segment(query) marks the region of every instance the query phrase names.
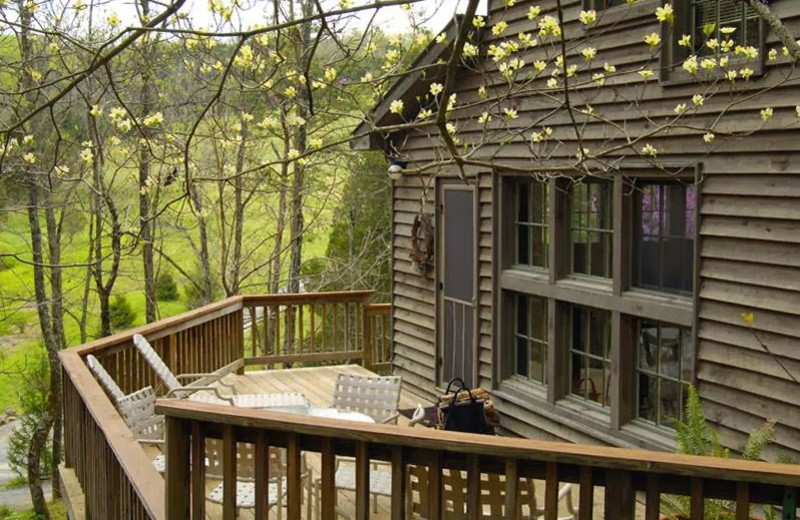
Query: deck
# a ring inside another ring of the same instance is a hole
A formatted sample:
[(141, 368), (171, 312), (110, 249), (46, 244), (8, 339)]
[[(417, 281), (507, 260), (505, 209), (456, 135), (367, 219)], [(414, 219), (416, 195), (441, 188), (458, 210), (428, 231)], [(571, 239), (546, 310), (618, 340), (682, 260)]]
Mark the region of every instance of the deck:
[[(783, 506), (782, 520), (795, 519), (800, 493), (800, 466), (486, 436), (408, 427), (404, 419), (397, 425), (371, 424), (305, 416), (174, 399), (158, 399), (154, 412), (164, 416), (166, 472), (162, 477), (151, 464), (156, 451), (145, 451), (85, 363), (89, 354), (95, 356), (125, 394), (136, 393), (149, 386), (157, 389), (162, 381), (132, 345), (133, 332), (144, 335), (174, 374), (238, 371), (225, 376), (240, 393), (303, 392), (315, 406), (331, 405), (335, 376), (342, 371), (381, 372), (390, 369), (391, 355), (390, 307), (370, 304), (368, 291), (345, 293), (238, 296), (131, 331), (60, 352), (63, 369), (65, 462), (61, 469), (70, 519), (157, 520), (271, 518), (335, 520), (338, 511), (356, 520), (422, 518), (441, 520), (502, 518), (535, 505), (533, 519), (558, 520), (568, 516), (559, 492), (568, 485), (580, 520), (595, 518), (660, 520), (663, 495), (683, 495), (690, 518), (702, 520), (707, 500), (724, 500), (731, 520), (753, 520), (764, 504)], [(270, 474), (267, 453), (285, 453), (286, 501), (281, 507), (267, 508), (265, 498), (252, 509), (237, 510), (234, 492), (242, 475), (232, 463), (252, 446), (255, 496), (266, 497)], [(208, 454), (208, 439), (216, 439), (223, 458), (217, 481), (192, 462)], [(380, 465), (391, 473), (391, 494), (373, 503), (367, 483)], [(333, 483), (337, 460), (352, 458), (355, 492), (339, 492)], [(313, 482), (319, 481), (319, 504), (309, 515), (307, 493), (304, 458), (311, 468)], [(219, 483), (226, 489), (222, 506), (207, 501), (207, 494)], [(412, 408), (425, 400), (403, 391), (400, 408)]]
[[(373, 372), (359, 365), (352, 364), (291, 369), (257, 370), (248, 371), (243, 375), (230, 375), (223, 378), (224, 383), (233, 384), (236, 394), (266, 394), (286, 392), (301, 392), (308, 398), (312, 406), (331, 407), (334, 388), (337, 376), (341, 373), (350, 373), (375, 376)], [(356, 506), (353, 492), (340, 491), (337, 496), (337, 504), (343, 514), (354, 519)], [(390, 511), (390, 501), (388, 497), (377, 497), (370, 517), (379, 520), (391, 518)], [(413, 408), (420, 404), (428, 407), (431, 403), (422, 398), (403, 389), (400, 398), (399, 409)], [(321, 476), (321, 462), (318, 454), (307, 453), (305, 458), (311, 469), (311, 479), (315, 482)], [(206, 519), (223, 519), (222, 505), (206, 502)], [(269, 519), (286, 518), (286, 503), (281, 508), (273, 507), (269, 510)], [(239, 509), (239, 519), (255, 518), (253, 509)], [(206, 490), (209, 494), (222, 480), (207, 478)], [(308, 519), (307, 497), (304, 493), (303, 499), (302, 516), (304, 520)], [(398, 427), (408, 427), (409, 420), (402, 416), (398, 420)], [(156, 448), (151, 448), (146, 451), (154, 457), (160, 453)], [(312, 509), (311, 518), (319, 518), (319, 512)]]

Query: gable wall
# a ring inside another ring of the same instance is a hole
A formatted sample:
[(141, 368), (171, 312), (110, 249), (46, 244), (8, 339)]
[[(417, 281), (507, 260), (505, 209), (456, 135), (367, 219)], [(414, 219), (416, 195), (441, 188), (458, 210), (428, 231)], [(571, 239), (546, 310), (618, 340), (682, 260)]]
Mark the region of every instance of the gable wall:
[[(800, 379), (800, 240), (800, 128), (794, 107), (800, 103), (799, 81), (781, 82), (789, 67), (765, 64), (766, 76), (750, 82), (753, 89), (772, 87), (770, 92), (734, 106), (718, 127), (720, 136), (710, 148), (694, 130), (675, 128), (669, 135), (647, 140), (659, 149), (659, 161), (683, 165), (702, 164), (702, 202), (700, 210), (700, 282), (696, 310), (698, 317), (698, 356), (696, 376), (708, 417), (713, 421), (726, 445), (741, 450), (747, 432), (767, 419), (778, 419), (776, 441), (767, 455), (773, 457), (780, 453), (800, 454), (800, 407), (796, 398), (800, 387), (762, 346), (766, 345), (794, 377)], [(396, 183), (394, 207), (395, 222), (394, 279), (395, 367), (405, 381), (423, 393), (434, 394), (435, 295), (433, 278), (420, 277), (409, 262), (410, 226), (422, 194), (419, 177), (409, 176)], [(629, 100), (635, 97), (652, 118), (670, 117), (676, 104), (689, 101), (698, 88), (695, 84), (662, 86), (654, 78), (645, 86), (636, 73), (615, 78), (616, 88), (595, 90), (591, 104), (597, 112), (625, 124), (629, 136), (636, 138), (651, 129), (647, 120), (632, 109)], [(498, 399), (498, 405), (506, 414), (503, 425), (517, 433), (531, 437), (669, 448), (640, 442), (623, 432), (596, 429), (559, 407), (533, 407), (521, 400)], [(642, 36), (661, 30), (652, 13), (658, 4), (650, 0), (642, 0), (627, 12), (628, 19), (615, 27), (600, 26), (590, 44), (598, 50), (597, 66), (609, 60), (620, 70), (643, 66), (651, 56)], [(495, 175), (480, 173), (480, 193), (480, 385), (495, 388), (498, 382), (492, 380), (493, 227), (492, 186)], [(528, 144), (520, 138), (503, 146), (491, 141), (479, 152), (485, 158), (533, 170)], [(507, 20), (509, 38), (521, 31), (537, 32), (525, 15), (532, 2), (517, 1), (517, 6), (506, 10), (501, 0), (491, 1), (491, 23)], [(443, 155), (435, 131), (407, 136), (403, 148), (419, 165)], [(522, 129), (554, 107), (552, 101), (532, 96), (503, 103), (518, 110), (520, 117), (508, 126)], [(557, 138), (572, 145), (555, 150), (552, 161), (564, 163), (578, 148), (566, 113), (547, 119)], [(487, 77), (463, 71), (458, 82), (458, 104), (477, 100), (476, 89), (485, 83)], [(800, 34), (800, 1), (776, 0), (771, 4), (795, 34)], [(614, 135), (607, 125), (588, 123), (583, 145), (591, 150), (607, 146)], [(474, 121), (480, 109), (458, 110), (460, 138), (477, 142), (480, 128)], [(581, 2), (564, 1), (568, 38), (585, 34), (576, 20)], [(712, 100), (704, 107), (715, 109), (692, 120), (704, 124), (717, 116), (723, 101)], [(765, 106), (772, 106), (776, 114), (764, 130), (757, 112)], [(753, 130), (753, 136), (725, 139), (721, 135), (726, 130)], [(541, 48), (521, 53), (528, 66), (542, 55)], [(750, 312), (756, 315), (752, 330), (744, 325), (740, 314)], [(544, 14), (554, 9), (555, 1), (540, 1)], [(452, 167), (442, 167), (440, 175), (454, 175)], [(768, 37), (768, 45), (775, 45), (774, 37)]]

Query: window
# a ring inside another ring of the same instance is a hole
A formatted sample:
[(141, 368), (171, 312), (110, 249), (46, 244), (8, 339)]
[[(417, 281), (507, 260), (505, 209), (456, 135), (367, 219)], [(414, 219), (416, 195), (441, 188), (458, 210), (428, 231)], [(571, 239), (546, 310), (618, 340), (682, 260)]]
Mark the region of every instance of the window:
[(605, 10), (615, 6), (624, 5), (628, 4), (626, 0), (584, 0), (584, 8), (587, 9)]
[(641, 418), (659, 425), (672, 426), (676, 420), (683, 420), (687, 388), (691, 378), (694, 348), (689, 329), (648, 320), (638, 320), (638, 350), (637, 354), (638, 392), (637, 415)]
[(633, 176), (622, 173), (572, 180), (560, 174), (544, 182), (500, 173), (499, 185), (497, 247), (500, 270), (496, 279), (501, 296), (494, 315), (498, 325), (497, 349), (500, 391), (517, 392), (533, 406), (557, 407), (588, 428), (605, 427), (610, 435), (654, 435), (655, 429), (641, 423), (646, 421), (669, 430), (683, 412), (686, 385), (692, 380), (694, 363), (693, 328), (694, 320), (695, 237), (697, 229), (698, 190), (690, 178), (637, 170)]
[(725, 35), (719, 32), (721, 28), (726, 27), (736, 29), (731, 37), (738, 44), (744, 46), (760, 46), (760, 20), (757, 12), (741, 0), (690, 0), (689, 22), (691, 27), (690, 34), (695, 45), (695, 52), (702, 55), (713, 54), (715, 51), (704, 44), (708, 38), (715, 38), (719, 41), (726, 39)]
[(546, 268), (548, 267), (548, 217), (549, 213), (548, 200), (548, 186), (546, 182), (537, 182), (531, 179), (519, 179), (514, 182), (513, 190), (515, 199), (515, 264)]
[[(751, 69), (756, 76), (763, 74), (763, 51), (755, 58), (746, 58), (733, 52), (737, 46), (747, 47), (752, 46), (761, 51), (763, 47), (763, 23), (755, 10), (750, 7), (746, 1), (736, 0), (688, 0), (673, 3), (675, 20), (670, 39), (662, 48), (660, 80), (678, 84), (716, 77), (723, 78), (726, 71), (719, 67), (709, 74), (703, 71), (698, 75), (693, 75), (683, 69), (682, 64), (691, 55), (720, 57), (725, 56), (729, 59), (728, 69), (736, 70), (746, 67)], [(678, 43), (684, 34), (691, 37), (692, 46), (686, 48)], [(711, 38), (722, 44), (715, 48), (710, 47), (706, 44)], [(730, 47), (726, 48), (723, 43), (730, 40)], [(733, 32), (721, 31), (725, 28), (733, 29)]]
[(516, 347), (515, 366), (515, 373), (538, 383), (546, 384), (547, 350), (547, 300), (540, 298), (518, 294), (514, 297), (516, 301), (514, 333)]
[(570, 243), (572, 273), (610, 278), (612, 273), (611, 257), (612, 251), (612, 184), (606, 181), (587, 182), (573, 183), (570, 188)]
[(633, 241), (634, 257), (634, 284), (640, 287), (671, 292), (691, 292), (693, 288), (693, 270), (695, 223), (696, 187), (675, 183), (661, 183), (645, 182), (636, 187), (634, 215), (635, 225)]
[(610, 353), (611, 339), (611, 317), (608, 311), (578, 306), (571, 306), (570, 369), (572, 394), (607, 407), (609, 403), (608, 391), (610, 387), (611, 369)]

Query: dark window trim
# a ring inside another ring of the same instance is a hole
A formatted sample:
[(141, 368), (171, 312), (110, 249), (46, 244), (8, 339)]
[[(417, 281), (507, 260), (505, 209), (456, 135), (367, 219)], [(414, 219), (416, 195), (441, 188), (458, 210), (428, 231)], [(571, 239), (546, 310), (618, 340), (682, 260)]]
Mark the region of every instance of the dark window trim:
[[(673, 25), (661, 24), (661, 38), (664, 43), (659, 54), (659, 84), (665, 87), (677, 86), (718, 79), (725, 79), (721, 71), (716, 71), (710, 75), (702, 70), (695, 75), (690, 74), (682, 68), (683, 61), (692, 53), (686, 48), (677, 44), (683, 34), (691, 34), (690, 5), (690, 0), (677, 0), (672, 2), (674, 10), (675, 21)], [(729, 61), (738, 71), (741, 67), (736, 64), (749, 66), (753, 71), (752, 79), (761, 77), (765, 74), (764, 59), (767, 27), (761, 19), (759, 19), (759, 33), (756, 47), (759, 51), (759, 56), (754, 60), (747, 60), (733, 56)], [(706, 56), (698, 56), (699, 60)], [(736, 81), (742, 81), (738, 77)]]

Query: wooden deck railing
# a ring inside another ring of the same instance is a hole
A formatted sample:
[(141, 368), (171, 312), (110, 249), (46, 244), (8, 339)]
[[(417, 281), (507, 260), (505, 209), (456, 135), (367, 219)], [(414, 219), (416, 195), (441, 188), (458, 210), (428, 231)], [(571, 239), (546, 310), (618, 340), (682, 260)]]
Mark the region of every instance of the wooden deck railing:
[(299, 294), (260, 296), (238, 296), (142, 327), (60, 352), (63, 368), (65, 466), (73, 471), (84, 492), (86, 512), (89, 518), (116, 519), (165, 518), (163, 480), (83, 361), (88, 354), (94, 354), (124, 391), (129, 393), (149, 385), (155, 388), (161, 383), (133, 346), (132, 335), (137, 332), (144, 335), (174, 373), (206, 373), (215, 371), (246, 356), (245, 335), (251, 342), (262, 340), (268, 346), (267, 326), (274, 315), (276, 323), (271, 342), (278, 350), (268, 351), (269, 355), (245, 358), (246, 364), (263, 364), (355, 361), (364, 358), (364, 345), (371, 342), (364, 338), (366, 309), (371, 291)]
[[(603, 519), (632, 520), (636, 514), (636, 492), (640, 492), (645, 504), (639, 507), (646, 520), (660, 520), (660, 494), (677, 494), (689, 497), (691, 520), (703, 520), (705, 499), (724, 499), (732, 501), (731, 519), (751, 520), (751, 504), (783, 505), (783, 519), (795, 519), (800, 478), (800, 466), (734, 460), (476, 435), (321, 419), (310, 423), (305, 417), (188, 402), (162, 400), (156, 409), (167, 417), (167, 519), (205, 518), (205, 481), (202, 469), (189, 465), (189, 454), (202, 455), (206, 438), (222, 439), (227, 464), (223, 469), (223, 484), (228, 491), (223, 498), (223, 519), (234, 519), (237, 441), (255, 444), (256, 490), (266, 490), (268, 475), (265, 453), (270, 445), (287, 449), (288, 520), (300, 520), (302, 506), (300, 465), (301, 451), (321, 454), (321, 519), (333, 520), (336, 514), (333, 478), (336, 456), (356, 456), (356, 519), (369, 519), (369, 477), (373, 461), (391, 462), (392, 482), (391, 519), (405, 519), (407, 477), (410, 465), (427, 468), (428, 520), (444, 519), (445, 471), (466, 471), (468, 519), (479, 518), (481, 474), (492, 473), (505, 477), (505, 511), (517, 511), (519, 478), (544, 479), (545, 520), (557, 519), (559, 485), (565, 481), (579, 484), (579, 520), (595, 518), (595, 489), (603, 487)], [(255, 518), (266, 518), (266, 500), (256, 508)]]
[(387, 303), (369, 304), (366, 309), (365, 320), (366, 318), (365, 351), (364, 365), (371, 370), (380, 373), (391, 371), (392, 356), (391, 315), (391, 304)]

